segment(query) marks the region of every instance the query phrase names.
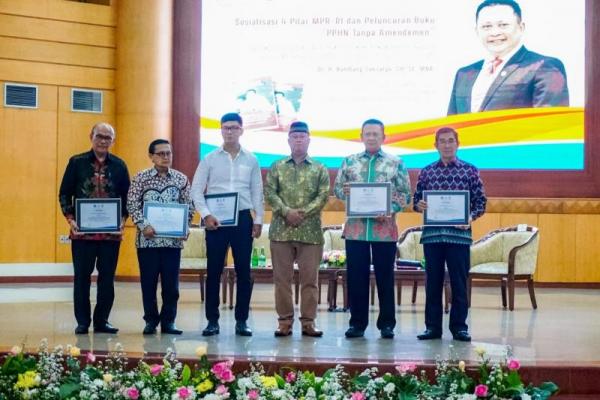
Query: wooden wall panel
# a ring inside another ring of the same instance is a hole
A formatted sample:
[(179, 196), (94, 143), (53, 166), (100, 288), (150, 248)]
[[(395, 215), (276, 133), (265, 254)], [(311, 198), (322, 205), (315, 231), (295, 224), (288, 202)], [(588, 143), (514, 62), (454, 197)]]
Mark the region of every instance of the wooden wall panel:
[(541, 282), (576, 282), (576, 276), (575, 270), (576, 266), (576, 239), (577, 235), (576, 228), (577, 215), (540, 214), (538, 217), (538, 224), (540, 239), (540, 250), (538, 256), (538, 266), (535, 276), (535, 280)]
[(504, 227), (513, 226), (520, 224), (526, 224), (534, 226), (538, 226), (538, 215), (529, 213), (530, 214), (522, 213), (502, 213), (500, 220), (500, 226)]
[(76, 23), (64, 21), (45, 19), (25, 17), (4, 14), (0, 14), (0, 35), (2, 36), (23, 38), (54, 42), (71, 43), (94, 46), (115, 47), (115, 28), (111, 26), (104, 26)]
[(0, 216), (0, 262), (53, 262), (56, 242), (55, 231), (56, 187), (57, 105), (57, 88), (49, 86), (39, 86), (39, 108), (35, 110), (21, 109), (4, 107), (0, 108), (0, 159), (2, 159), (2, 176), (0, 180), (0, 203), (3, 209)]
[(115, 65), (115, 51), (113, 48), (64, 43), (33, 40), (19, 38), (3, 37), (0, 36), (0, 47), (2, 50), (2, 58), (9, 59), (67, 65), (114, 69)]
[(35, 83), (62, 86), (68, 86), (84, 88), (105, 89), (111, 90), (114, 89), (114, 70), (106, 69), (65, 65), (31, 62), (27, 61), (0, 59), (0, 79), (9, 81), (29, 83)]
[(581, 282), (600, 282), (600, 267), (599, 263), (600, 257), (600, 247), (599, 243), (600, 233), (600, 215), (578, 215), (576, 218), (575, 229), (576, 233), (575, 270), (576, 281)]
[(12, 14), (30, 17), (43, 18), (91, 24), (116, 26), (116, 16), (114, 6), (105, 6), (80, 3), (74, 1), (56, 0), (0, 0), (0, 13)]

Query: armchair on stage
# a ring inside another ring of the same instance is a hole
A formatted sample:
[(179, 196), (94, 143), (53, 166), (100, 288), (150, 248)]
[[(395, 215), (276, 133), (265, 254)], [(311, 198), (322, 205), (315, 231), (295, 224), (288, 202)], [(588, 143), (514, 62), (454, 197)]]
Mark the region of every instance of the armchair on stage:
[(538, 228), (529, 226), (519, 231), (517, 226), (494, 230), (471, 246), (471, 266), (468, 284), (469, 305), (471, 301), (472, 279), (488, 279), (499, 280), (501, 284), (502, 304), (506, 308), (508, 287), (508, 306), (511, 312), (514, 308), (514, 300), (515, 280), (526, 280), (533, 309), (537, 309), (537, 305), (534, 290), (533, 276), (536, 268), (539, 243), (539, 233)]

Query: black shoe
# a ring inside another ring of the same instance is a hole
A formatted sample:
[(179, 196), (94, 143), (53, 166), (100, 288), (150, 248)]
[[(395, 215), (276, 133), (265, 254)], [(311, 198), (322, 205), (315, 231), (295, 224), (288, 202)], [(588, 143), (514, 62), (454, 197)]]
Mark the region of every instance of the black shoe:
[(156, 334), (157, 330), (156, 329), (156, 324), (152, 323), (146, 323), (143, 333), (145, 335), (151, 335)]
[(177, 328), (174, 323), (169, 323), (165, 325), (161, 325), (161, 333), (166, 334), (182, 335), (183, 331)]
[(236, 335), (241, 336), (252, 336), (252, 332), (250, 328), (247, 326), (246, 322), (238, 321), (235, 326), (235, 331)]
[(206, 328), (202, 331), (202, 336), (211, 336), (219, 334), (220, 330), (219, 325), (217, 322), (209, 322)]
[(468, 332), (469, 331), (458, 331), (454, 333), (453, 334), (453, 339), (457, 341), (468, 342), (472, 341), (471, 340), (471, 337)]
[(394, 333), (393, 328), (389, 327), (385, 327), (381, 329), (381, 337), (385, 339), (390, 339), (394, 338)]
[(443, 336), (442, 335), (441, 333), (435, 332), (429, 329), (427, 329), (422, 333), (417, 336), (418, 340), (428, 340), (439, 339)]
[(348, 338), (354, 338), (363, 337), (364, 335), (364, 330), (359, 329), (351, 326), (345, 333), (345, 336)]
[(88, 326), (84, 325), (77, 325), (77, 327), (75, 329), (75, 334), (88, 334)]
[(109, 323), (105, 323), (104, 325), (95, 325), (94, 328), (94, 332), (97, 333), (103, 333), (116, 334), (119, 330), (118, 328), (114, 327)]

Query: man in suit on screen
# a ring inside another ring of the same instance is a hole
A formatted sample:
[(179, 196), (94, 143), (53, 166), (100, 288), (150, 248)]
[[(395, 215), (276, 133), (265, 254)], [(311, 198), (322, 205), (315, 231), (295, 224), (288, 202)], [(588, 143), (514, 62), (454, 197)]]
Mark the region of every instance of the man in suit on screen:
[(521, 8), (515, 0), (485, 0), (478, 7), (476, 13), (476, 32), (488, 54), (485, 59), (459, 69), (455, 77), (447, 115), (485, 111), (518, 108), (569, 106), (569, 96), (565, 69), (560, 59), (544, 56), (528, 50), (522, 44), (522, 38), (525, 27), (521, 15)]

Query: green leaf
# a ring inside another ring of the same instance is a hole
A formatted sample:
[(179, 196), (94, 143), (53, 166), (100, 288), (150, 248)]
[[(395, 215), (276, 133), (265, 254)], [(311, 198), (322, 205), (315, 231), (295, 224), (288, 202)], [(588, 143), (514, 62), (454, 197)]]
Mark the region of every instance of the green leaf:
[(547, 391), (551, 394), (556, 394), (554, 393), (558, 392), (559, 388), (557, 385), (552, 382), (544, 382), (538, 387), (542, 390)]
[(70, 397), (75, 395), (76, 393), (80, 391), (80, 385), (76, 383), (65, 383), (60, 386), (59, 390), (59, 394), (61, 399), (66, 399)]
[(281, 376), (278, 374), (274, 374), (275, 380), (276, 378), (277, 384), (279, 389), (283, 389), (286, 383), (282, 376)]
[(522, 388), (523, 386), (521, 379), (517, 371), (510, 371), (507, 376), (506, 379), (507, 384), (512, 388)]
[(190, 380), (191, 375), (191, 371), (190, 367), (186, 364), (183, 368), (182, 373), (182, 384), (185, 386), (187, 386)]

